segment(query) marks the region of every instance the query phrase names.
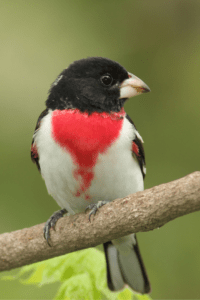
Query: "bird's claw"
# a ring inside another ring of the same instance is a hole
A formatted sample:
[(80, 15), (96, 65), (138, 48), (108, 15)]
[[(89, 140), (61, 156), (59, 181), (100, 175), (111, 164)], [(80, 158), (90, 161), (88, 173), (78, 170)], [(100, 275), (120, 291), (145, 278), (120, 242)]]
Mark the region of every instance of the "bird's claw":
[(61, 210), (54, 212), (52, 216), (49, 218), (45, 224), (45, 225), (43, 229), (44, 237), (46, 240), (49, 246), (51, 246), (49, 242), (50, 236), (50, 230), (52, 227), (55, 231), (55, 225), (58, 220), (62, 217), (63, 217), (64, 214), (68, 212), (67, 211), (66, 209), (61, 209)]
[(89, 214), (89, 222), (91, 218), (91, 215), (95, 215), (98, 209), (107, 203), (109, 202), (107, 201), (98, 201), (98, 203), (96, 204), (91, 204), (86, 207), (85, 212), (89, 209), (90, 210), (91, 210)]

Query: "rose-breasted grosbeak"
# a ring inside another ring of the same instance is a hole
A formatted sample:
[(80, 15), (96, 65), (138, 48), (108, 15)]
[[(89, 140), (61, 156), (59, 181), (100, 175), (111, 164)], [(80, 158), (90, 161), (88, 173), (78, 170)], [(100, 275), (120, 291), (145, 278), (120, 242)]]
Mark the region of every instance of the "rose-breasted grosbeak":
[[(99, 207), (117, 198), (122, 198), (130, 194), (144, 189), (143, 180), (146, 172), (144, 151), (142, 145), (143, 141), (134, 124), (123, 108), (125, 101), (129, 98), (142, 93), (150, 91), (149, 87), (141, 80), (133, 74), (129, 73), (119, 64), (111, 60), (100, 57), (92, 57), (74, 62), (60, 74), (50, 88), (49, 95), (46, 101), (46, 108), (40, 115), (34, 132), (31, 150), (31, 158), (36, 164), (45, 182), (48, 191), (62, 209), (54, 213), (46, 223), (43, 234), (48, 242), (50, 229), (54, 226), (57, 220), (66, 213), (74, 214), (90, 208), (89, 217), (96, 212)], [(150, 284), (140, 254), (135, 233), (104, 244), (107, 266), (107, 276), (109, 288), (114, 291), (123, 288), (125, 283), (138, 292), (147, 294), (150, 290)]]

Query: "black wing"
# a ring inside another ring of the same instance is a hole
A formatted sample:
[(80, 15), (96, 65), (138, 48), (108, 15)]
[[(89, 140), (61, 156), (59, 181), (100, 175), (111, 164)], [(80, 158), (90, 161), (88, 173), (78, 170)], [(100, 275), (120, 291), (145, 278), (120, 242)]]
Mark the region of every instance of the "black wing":
[[(146, 169), (145, 156), (143, 144), (142, 144), (143, 142), (139, 135), (135, 135), (135, 138), (132, 142), (132, 153), (135, 158), (136, 158), (139, 164), (143, 177), (144, 179), (146, 174)], [(135, 125), (129, 116), (126, 113), (126, 117), (130, 123), (134, 126), (135, 130), (138, 132)]]
[(40, 115), (37, 121), (33, 137), (31, 147), (31, 158), (34, 163), (36, 163), (38, 169), (40, 172), (39, 157), (37, 150), (37, 146), (35, 142), (35, 135), (38, 130), (39, 130), (42, 118), (48, 114), (48, 109), (45, 109)]

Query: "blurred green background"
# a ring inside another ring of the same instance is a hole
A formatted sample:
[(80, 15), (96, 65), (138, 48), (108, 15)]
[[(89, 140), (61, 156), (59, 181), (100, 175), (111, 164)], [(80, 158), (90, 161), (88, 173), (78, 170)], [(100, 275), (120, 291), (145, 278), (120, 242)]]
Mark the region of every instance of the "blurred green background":
[[(88, 56), (103, 56), (117, 61), (129, 71), (141, 78), (150, 86), (152, 92), (132, 99), (126, 104), (126, 110), (134, 121), (144, 139), (147, 164), (147, 175), (144, 188), (147, 188), (182, 177), (192, 172), (200, 169), (199, 149), (200, 109), (200, 0), (186, 1), (182, 0), (170, 1), (157, 0), (129, 1), (46, 1), (0, 1), (0, 57), (1, 61), (0, 78), (0, 130), (1, 134), (0, 145), (0, 198), (0, 227), (1, 233), (32, 226), (45, 221), (58, 207), (54, 200), (47, 194), (44, 182), (30, 159), (30, 145), (36, 121), (40, 113), (43, 109), (49, 87), (59, 73), (73, 61)], [(200, 250), (199, 213), (194, 213), (171, 222), (160, 229), (151, 232), (138, 234), (140, 246), (152, 285), (152, 299), (200, 299)], [(58, 285), (51, 285), (39, 288), (32, 286), (23, 286), (17, 282), (0, 281), (0, 299), (53, 299)]]

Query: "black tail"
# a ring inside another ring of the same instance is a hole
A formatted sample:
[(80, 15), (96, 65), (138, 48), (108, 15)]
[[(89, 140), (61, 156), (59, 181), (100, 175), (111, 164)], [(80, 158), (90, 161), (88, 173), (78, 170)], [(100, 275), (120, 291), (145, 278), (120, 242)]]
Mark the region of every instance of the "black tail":
[[(132, 242), (131, 244), (126, 241), (120, 240), (120, 247), (116, 247), (112, 244), (116, 241), (104, 243), (104, 249), (106, 257), (107, 267), (107, 278), (108, 286), (110, 290), (115, 291), (119, 290), (123, 288), (126, 283), (135, 291), (143, 294), (150, 293), (151, 289), (149, 280), (142, 260), (137, 241), (134, 234), (134, 243)], [(125, 248), (125, 251), (121, 251), (121, 249)]]

